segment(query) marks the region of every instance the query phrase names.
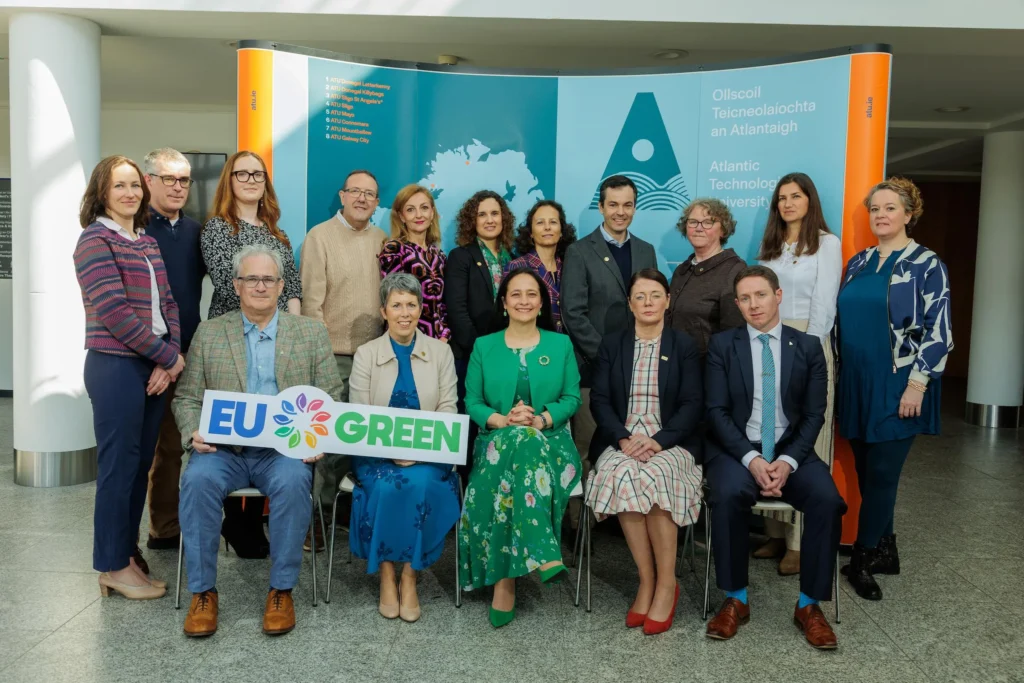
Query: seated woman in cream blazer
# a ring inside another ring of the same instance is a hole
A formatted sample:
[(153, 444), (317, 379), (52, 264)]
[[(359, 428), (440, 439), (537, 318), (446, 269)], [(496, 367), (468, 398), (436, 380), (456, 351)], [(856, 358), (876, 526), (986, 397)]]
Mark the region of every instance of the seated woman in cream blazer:
[[(416, 572), (433, 564), (442, 553), (445, 536), (458, 520), (460, 509), (456, 474), (449, 465), (353, 457), (353, 470), (358, 481), (353, 496), (350, 537), (351, 553), (368, 561), (368, 573), (380, 572), (379, 613), (390, 620), (398, 616), (409, 623), (419, 619), (420, 609), (416, 588)], [(454, 358), (448, 344), (416, 331), (422, 307), (422, 294), (419, 281), (408, 273), (392, 273), (380, 285), (381, 311), (389, 329), (384, 335), (359, 347), (355, 353), (350, 381), (350, 403), (441, 412), (456, 413), (457, 395)], [(404, 562), (399, 588), (396, 584), (395, 562)]]

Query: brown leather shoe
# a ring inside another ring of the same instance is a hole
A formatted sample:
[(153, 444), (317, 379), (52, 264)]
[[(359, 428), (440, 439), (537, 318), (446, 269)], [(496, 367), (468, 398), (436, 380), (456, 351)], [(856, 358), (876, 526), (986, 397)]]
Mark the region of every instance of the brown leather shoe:
[(184, 623), (184, 634), (190, 637), (205, 637), (213, 634), (217, 631), (218, 609), (218, 594), (213, 591), (205, 591), (193, 595), (188, 613)]
[(708, 624), (706, 631), (706, 636), (713, 639), (726, 640), (735, 636), (739, 626), (745, 624), (749, 621), (750, 613), (749, 605), (744, 604), (735, 598), (726, 598), (717, 614)]
[[(323, 552), (325, 548), (324, 538), (319, 524), (315, 524), (314, 527), (313, 537), (315, 538), (317, 552)], [(303, 548), (304, 552), (311, 552), (312, 544), (310, 532), (308, 532), (304, 541)]]
[(801, 609), (797, 607), (794, 614), (794, 622), (804, 633), (807, 641), (815, 648), (831, 650), (837, 648), (837, 639), (834, 632), (817, 604), (811, 604)]
[(291, 591), (286, 591), (271, 589), (268, 594), (263, 621), (263, 632), (268, 635), (281, 635), (289, 632), (294, 629), (296, 621), (294, 606)]
[(787, 550), (778, 567), (778, 574), (782, 576), (798, 575), (800, 571), (800, 551), (791, 550)]
[(779, 538), (771, 538), (754, 551), (752, 555), (755, 559), (770, 559), (783, 556), (786, 551), (785, 539)]

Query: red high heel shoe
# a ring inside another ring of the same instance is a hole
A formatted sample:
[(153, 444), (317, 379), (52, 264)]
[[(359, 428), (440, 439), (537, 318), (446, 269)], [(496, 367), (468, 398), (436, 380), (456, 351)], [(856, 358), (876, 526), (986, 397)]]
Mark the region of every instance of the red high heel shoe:
[(679, 597), (680, 589), (677, 582), (672, 609), (667, 620), (663, 621), (657, 621), (647, 618), (643, 624), (643, 631), (645, 635), (655, 635), (663, 633), (669, 630), (673, 623)]
[(627, 612), (626, 619), (626, 627), (631, 629), (643, 626), (646, 620), (647, 615), (638, 613), (631, 610)]

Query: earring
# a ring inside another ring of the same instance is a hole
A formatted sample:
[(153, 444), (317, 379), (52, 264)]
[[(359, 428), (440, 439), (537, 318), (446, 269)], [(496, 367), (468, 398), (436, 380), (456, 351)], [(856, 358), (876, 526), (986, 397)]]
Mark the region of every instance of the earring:
[(507, 317), (508, 316), (507, 309), (503, 310), (503, 317)]

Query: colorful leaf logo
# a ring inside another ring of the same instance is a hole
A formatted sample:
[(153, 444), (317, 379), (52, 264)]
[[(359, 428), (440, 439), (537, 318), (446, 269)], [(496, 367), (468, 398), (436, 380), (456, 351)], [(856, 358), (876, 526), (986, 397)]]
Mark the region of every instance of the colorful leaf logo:
[[(331, 417), (329, 413), (321, 410), (324, 404), (324, 400), (316, 399), (309, 401), (303, 392), (296, 398), (294, 406), (290, 401), (282, 400), (281, 407), (285, 414), (277, 414), (273, 416), (275, 423), (281, 426), (274, 431), (275, 436), (288, 439), (288, 448), (294, 448), (300, 444), (304, 438), (307, 445), (311, 448), (315, 448), (318, 440), (317, 436), (325, 437), (329, 435), (329, 430), (323, 423), (327, 422)], [(308, 427), (301, 430), (295, 426), (291, 426), (294, 421), (291, 416), (296, 416), (300, 413), (310, 416)]]

